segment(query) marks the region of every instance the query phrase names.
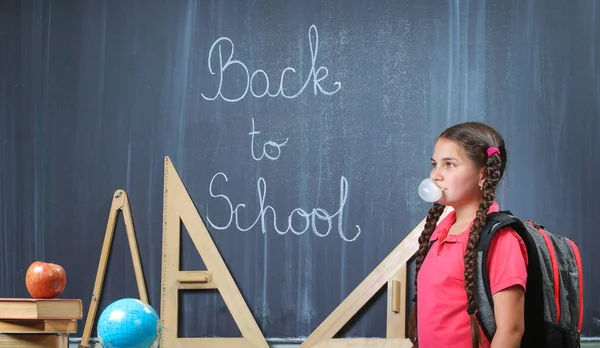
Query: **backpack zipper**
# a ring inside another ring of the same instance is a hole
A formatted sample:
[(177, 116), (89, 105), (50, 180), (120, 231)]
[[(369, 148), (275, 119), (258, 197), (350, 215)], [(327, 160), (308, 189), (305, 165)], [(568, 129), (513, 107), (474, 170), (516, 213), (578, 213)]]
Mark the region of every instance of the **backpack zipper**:
[(582, 265), (580, 253), (578, 247), (573, 241), (569, 240), (568, 241), (572, 248), (574, 253), (578, 270), (579, 290), (579, 308), (578, 329), (578, 333), (580, 333), (582, 328), (583, 314), (583, 282)]

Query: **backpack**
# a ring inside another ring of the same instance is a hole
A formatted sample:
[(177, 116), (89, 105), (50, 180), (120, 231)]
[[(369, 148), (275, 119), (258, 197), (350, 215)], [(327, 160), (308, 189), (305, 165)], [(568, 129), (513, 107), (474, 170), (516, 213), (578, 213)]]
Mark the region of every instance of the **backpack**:
[(529, 220), (524, 223), (507, 210), (488, 214), (487, 221), (478, 244), (476, 286), (477, 319), (484, 334), (490, 342), (496, 330), (494, 318), (493, 303), (486, 263), (490, 243), (495, 233), (502, 227), (509, 226), (515, 230), (525, 243), (528, 255), (527, 280), (525, 298), (525, 330), (520, 347), (572, 348), (579, 347), (583, 315), (583, 283), (581, 258), (577, 245), (572, 241), (564, 237), (550, 233), (541, 225)]

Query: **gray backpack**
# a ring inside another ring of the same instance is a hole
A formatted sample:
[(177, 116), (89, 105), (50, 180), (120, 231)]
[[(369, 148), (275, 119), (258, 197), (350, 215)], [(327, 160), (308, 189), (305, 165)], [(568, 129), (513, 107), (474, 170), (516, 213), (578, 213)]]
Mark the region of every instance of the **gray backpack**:
[(493, 302), (486, 263), (490, 243), (495, 233), (502, 227), (510, 226), (518, 233), (525, 243), (528, 254), (528, 274), (525, 298), (525, 332), (520, 347), (546, 347), (551, 348), (580, 347), (580, 338), (583, 314), (583, 284), (581, 259), (577, 245), (569, 239), (546, 231), (544, 227), (530, 220), (524, 222), (513, 216), (510, 210), (489, 214), (478, 246), (478, 257), (476, 286), (477, 302), (477, 319), (486, 337), (491, 341), (496, 330), (493, 307)]

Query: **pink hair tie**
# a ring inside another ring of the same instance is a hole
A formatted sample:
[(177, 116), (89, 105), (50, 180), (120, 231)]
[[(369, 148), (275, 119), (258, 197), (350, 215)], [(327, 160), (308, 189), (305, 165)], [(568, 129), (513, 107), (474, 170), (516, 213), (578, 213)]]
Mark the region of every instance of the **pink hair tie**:
[(490, 147), (487, 149), (487, 153), (488, 157), (493, 156), (491, 155), (496, 154), (500, 155), (500, 150), (496, 147)]

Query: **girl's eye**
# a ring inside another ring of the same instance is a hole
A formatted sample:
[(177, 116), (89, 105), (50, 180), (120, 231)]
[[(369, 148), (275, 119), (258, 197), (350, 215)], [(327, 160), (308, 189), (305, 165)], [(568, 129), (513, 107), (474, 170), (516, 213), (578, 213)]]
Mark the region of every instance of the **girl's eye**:
[(431, 164), (434, 169), (436, 167), (436, 163), (432, 162)]
[(447, 163), (446, 165), (451, 168), (455, 167), (456, 166), (452, 163)]

